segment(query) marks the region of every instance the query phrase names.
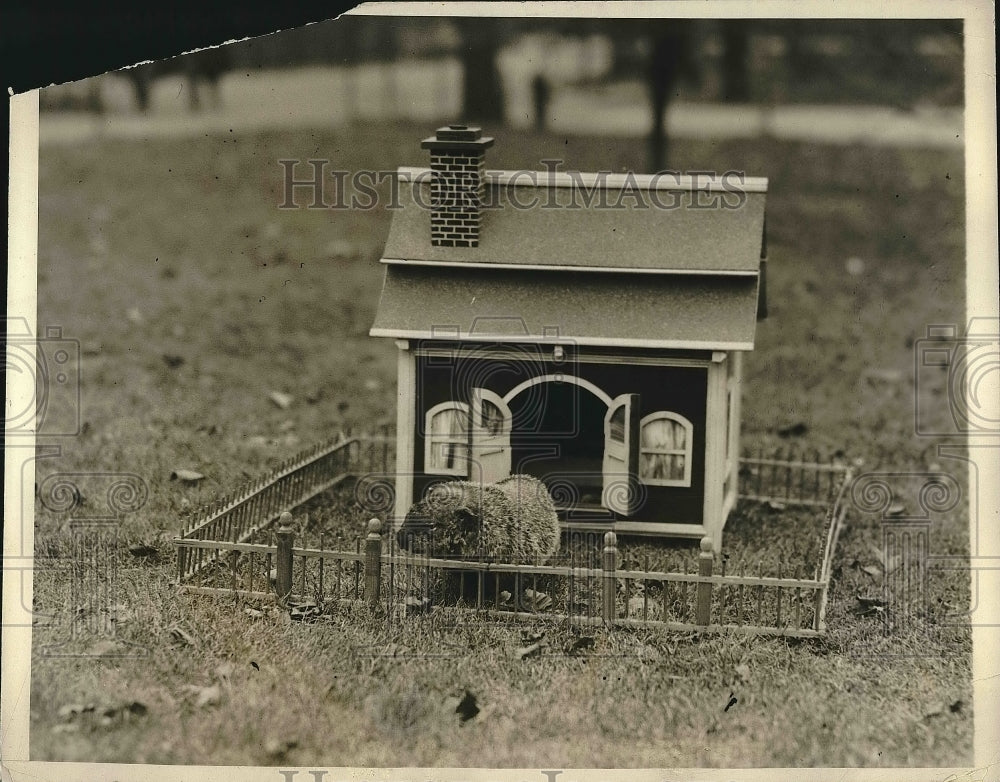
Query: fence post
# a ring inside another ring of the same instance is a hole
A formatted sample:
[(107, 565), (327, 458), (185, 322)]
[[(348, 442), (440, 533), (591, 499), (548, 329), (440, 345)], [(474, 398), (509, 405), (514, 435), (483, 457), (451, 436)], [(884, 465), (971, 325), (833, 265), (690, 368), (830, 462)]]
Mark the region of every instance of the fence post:
[[(696, 598), (696, 624), (706, 626), (710, 623), (713, 583), (698, 583)], [(711, 537), (707, 536), (701, 539), (699, 559), (699, 576), (708, 577), (713, 575), (714, 556), (713, 551), (713, 542)]]
[(613, 626), (616, 619), (616, 575), (618, 554), (616, 534), (612, 531), (608, 531), (604, 537), (603, 559), (602, 563), (603, 577), (603, 607), (602, 617), (606, 625)]
[(177, 554), (178, 558), (178, 585), (182, 585), (186, 574), (187, 551), (184, 545), (182, 543), (178, 548)]
[(367, 524), (368, 534), (366, 539), (365, 558), (365, 590), (367, 602), (372, 606), (377, 606), (380, 596), (382, 538), (381, 534), (382, 524), (378, 518), (373, 518)]
[(287, 510), (279, 518), (279, 527), (276, 532), (276, 579), (275, 588), (279, 597), (284, 598), (290, 594), (292, 589), (292, 566), (293, 562), (292, 551), (294, 540), (294, 530), (289, 526), (293, 516)]

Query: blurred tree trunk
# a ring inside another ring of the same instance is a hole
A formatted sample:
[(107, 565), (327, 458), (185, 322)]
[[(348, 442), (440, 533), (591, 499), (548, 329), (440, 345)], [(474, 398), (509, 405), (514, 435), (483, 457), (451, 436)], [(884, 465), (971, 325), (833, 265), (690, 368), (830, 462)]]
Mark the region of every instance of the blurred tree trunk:
[(501, 122), (504, 118), (503, 96), (499, 71), (497, 67), (497, 56), (501, 42), (500, 30), (495, 20), (484, 18), (460, 18), (455, 20), (462, 41), (459, 53), (463, 67), (464, 81), (462, 107), (463, 119), (478, 122)]
[(722, 20), (723, 50), (723, 100), (732, 103), (747, 103), (750, 99), (750, 86), (748, 70), (749, 40), (748, 22), (744, 20)]
[(653, 118), (649, 142), (649, 171), (654, 172), (664, 170), (667, 164), (669, 145), (665, 121), (666, 109), (681, 74), (690, 64), (687, 26), (685, 22), (673, 21), (664, 23), (653, 33), (648, 72), (648, 80)]

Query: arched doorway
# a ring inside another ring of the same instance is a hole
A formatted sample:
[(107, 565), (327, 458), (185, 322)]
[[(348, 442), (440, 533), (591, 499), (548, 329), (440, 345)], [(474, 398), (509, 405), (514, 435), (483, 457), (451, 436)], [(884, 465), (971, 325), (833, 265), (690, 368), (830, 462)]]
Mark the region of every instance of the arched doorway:
[(545, 482), (559, 507), (601, 508), (603, 482), (602, 465), (605, 452), (605, 437), (604, 424), (611, 400), (601, 389), (586, 380), (566, 375), (553, 375), (534, 378), (519, 385), (504, 397), (512, 415), (511, 438), (511, 472), (533, 475)]

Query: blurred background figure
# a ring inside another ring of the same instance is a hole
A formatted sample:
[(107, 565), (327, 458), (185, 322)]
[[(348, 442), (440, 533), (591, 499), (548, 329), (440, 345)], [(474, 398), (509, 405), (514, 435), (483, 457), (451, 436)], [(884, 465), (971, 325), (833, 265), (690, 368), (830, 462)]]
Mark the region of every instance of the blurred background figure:
[(543, 74), (539, 73), (532, 80), (532, 94), (534, 109), (535, 129), (540, 132), (545, 130), (547, 126), (547, 113), (549, 101), (551, 97), (551, 88), (546, 78)]
[(204, 102), (203, 92), (207, 92), (208, 103), (211, 108), (218, 108), (220, 104), (219, 82), (222, 76), (233, 67), (231, 47), (219, 46), (184, 55), (137, 66), (123, 72), (132, 83), (135, 95), (135, 102), (139, 111), (146, 112), (150, 106), (150, 90), (154, 81), (165, 76), (176, 74), (184, 77), (189, 106), (192, 111), (198, 111)]
[[(333, 126), (374, 121), (407, 121), (430, 125), (456, 121), (477, 122), (497, 132), (502, 126), (564, 135), (589, 134), (647, 139), (646, 170), (683, 167), (685, 161), (671, 159), (670, 135), (760, 134), (774, 131), (767, 114), (788, 107), (825, 107), (877, 107), (906, 112), (961, 108), (963, 60), (960, 20), (751, 20), (458, 18), (345, 16), (338, 19), (200, 51), (41, 91), (43, 110), (102, 112), (109, 117), (199, 112), (207, 120), (213, 113), (245, 127)], [(821, 132), (830, 124), (819, 113), (797, 112), (795, 122), (810, 122)]]

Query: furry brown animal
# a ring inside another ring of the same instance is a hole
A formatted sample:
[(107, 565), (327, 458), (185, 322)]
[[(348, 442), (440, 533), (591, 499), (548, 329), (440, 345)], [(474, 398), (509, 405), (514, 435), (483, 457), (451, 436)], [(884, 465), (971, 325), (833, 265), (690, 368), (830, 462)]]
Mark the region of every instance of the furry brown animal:
[(396, 535), (400, 547), (414, 553), (452, 558), (479, 559), (515, 564), (527, 564), (546, 561), (558, 551), (560, 539), (559, 521), (550, 495), (542, 482), (528, 475), (515, 475), (493, 484), (477, 484), (465, 481), (455, 481), (437, 485), (411, 508)]

